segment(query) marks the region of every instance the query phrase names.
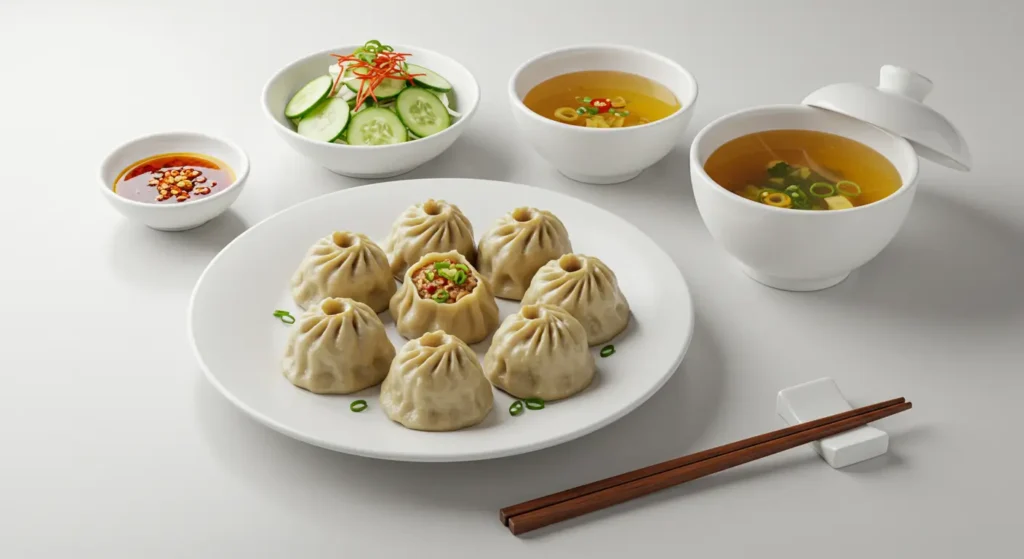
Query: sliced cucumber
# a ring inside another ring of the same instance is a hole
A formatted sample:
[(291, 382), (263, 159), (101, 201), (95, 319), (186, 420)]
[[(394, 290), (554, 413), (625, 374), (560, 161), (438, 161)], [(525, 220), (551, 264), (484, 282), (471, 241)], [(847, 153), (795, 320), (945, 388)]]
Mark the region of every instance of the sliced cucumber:
[(419, 137), (426, 137), (442, 131), (450, 126), (451, 121), (449, 113), (438, 97), (428, 90), (417, 87), (409, 87), (400, 93), (396, 102), (396, 110), (399, 117), (412, 133)]
[(453, 89), (452, 84), (442, 76), (424, 67), (414, 64), (407, 64), (407, 72), (410, 74), (423, 74), (412, 79), (417, 85), (442, 92), (447, 92)]
[(363, 109), (352, 116), (347, 135), (347, 142), (351, 145), (384, 145), (402, 143), (408, 140), (407, 130), (403, 123), (395, 113), (387, 109), (376, 107), (369, 107)]
[[(374, 94), (378, 100), (390, 99), (398, 95), (408, 85), (405, 80), (386, 78), (374, 89)], [(358, 79), (352, 79), (355, 75), (367, 73), (365, 69), (361, 67), (347, 69), (344, 79), (349, 81), (344, 82), (351, 91), (358, 93), (361, 81)]]
[(297, 131), (300, 135), (316, 140), (331, 142), (341, 136), (350, 120), (350, 109), (348, 104), (345, 100), (338, 98), (331, 98), (316, 107), (298, 122)]
[(290, 119), (299, 118), (306, 115), (315, 108), (318, 103), (328, 96), (333, 84), (331, 77), (327, 74), (316, 78), (305, 85), (296, 93), (287, 104), (285, 108), (285, 116)]

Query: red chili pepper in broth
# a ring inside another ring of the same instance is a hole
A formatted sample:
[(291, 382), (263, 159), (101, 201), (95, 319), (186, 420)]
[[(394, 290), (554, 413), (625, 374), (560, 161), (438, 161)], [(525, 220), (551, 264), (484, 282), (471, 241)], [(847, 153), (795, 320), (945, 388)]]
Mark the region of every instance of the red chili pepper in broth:
[(597, 108), (599, 113), (605, 113), (609, 111), (611, 107), (611, 100), (606, 98), (596, 98), (591, 100), (590, 105), (593, 107)]

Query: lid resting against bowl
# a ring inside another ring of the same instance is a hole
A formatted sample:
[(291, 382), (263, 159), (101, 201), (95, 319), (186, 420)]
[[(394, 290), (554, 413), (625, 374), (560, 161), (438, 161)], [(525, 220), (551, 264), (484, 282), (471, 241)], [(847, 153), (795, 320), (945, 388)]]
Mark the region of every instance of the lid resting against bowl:
[(881, 67), (879, 84), (877, 88), (857, 83), (840, 83), (826, 86), (812, 93), (803, 100), (803, 104), (837, 112), (867, 122), (905, 138), (912, 144), (919, 156), (948, 167), (969, 172), (972, 162), (968, 147), (964, 139), (954, 125), (938, 112), (923, 103), (925, 96), (931, 91), (933, 84), (929, 79), (922, 75), (907, 69), (890, 65)]

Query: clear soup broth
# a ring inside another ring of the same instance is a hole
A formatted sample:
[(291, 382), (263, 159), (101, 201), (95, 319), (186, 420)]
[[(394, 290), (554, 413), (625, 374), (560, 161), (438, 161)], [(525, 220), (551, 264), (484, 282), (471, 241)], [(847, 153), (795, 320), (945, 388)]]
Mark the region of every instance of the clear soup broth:
[(873, 149), (852, 139), (824, 132), (804, 130), (771, 130), (739, 137), (721, 146), (709, 158), (703, 167), (713, 181), (737, 195), (771, 206), (801, 210), (838, 210), (866, 205), (890, 196), (902, 186), (902, 180), (895, 166), (885, 157)]
[(567, 73), (549, 79), (533, 87), (523, 99), (523, 103), (534, 112), (549, 119), (571, 125), (595, 128), (616, 128), (640, 125), (666, 118), (681, 108), (680, 102), (667, 87), (651, 79), (635, 74), (623, 72), (599, 70)]

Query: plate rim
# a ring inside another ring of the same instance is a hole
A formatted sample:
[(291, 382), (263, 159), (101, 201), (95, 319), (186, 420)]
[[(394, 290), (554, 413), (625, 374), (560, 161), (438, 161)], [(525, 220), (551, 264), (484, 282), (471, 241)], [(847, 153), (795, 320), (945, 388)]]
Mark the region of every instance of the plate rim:
[[(651, 237), (628, 220), (590, 202), (556, 191), (526, 184), (488, 179), (464, 178), (426, 177), (393, 181), (379, 181), (315, 196), (275, 212), (249, 227), (224, 246), (209, 262), (197, 279), (190, 295), (186, 316), (186, 329), (191, 349), (205, 377), (221, 395), (255, 421), (277, 432), (294, 439), (324, 449), (360, 457), (401, 462), (434, 463), (455, 463), (488, 460), (525, 454), (560, 445), (593, 433), (621, 419), (641, 406), (663, 387), (678, 371), (689, 349), (695, 329), (695, 312), (692, 292), (681, 270), (669, 254)], [(282, 424), (247, 405), (224, 386), (207, 366), (197, 345), (193, 328), (196, 298), (206, 276), (228, 250), (252, 231), (283, 214), (332, 196), (343, 196), (349, 192), (381, 186), (439, 180), (454, 183), (488, 183), (492, 186), (511, 185), (529, 190), (539, 190), (548, 195), (565, 198), (599, 212), (611, 214), (651, 242), (654, 246), (672, 265), (685, 292), (689, 311), (686, 321), (687, 335), (669, 371), (640, 396), (627, 405), (599, 420), (565, 434), (541, 441), (498, 450), (461, 453), (457, 456), (447, 455), (401, 454), (369, 451), (344, 445), (335, 444), (311, 437)]]

